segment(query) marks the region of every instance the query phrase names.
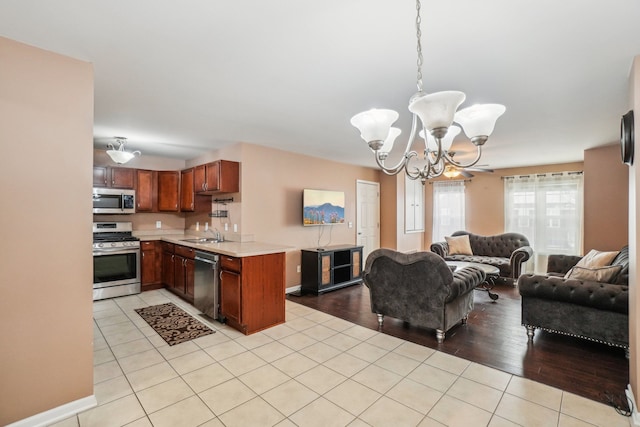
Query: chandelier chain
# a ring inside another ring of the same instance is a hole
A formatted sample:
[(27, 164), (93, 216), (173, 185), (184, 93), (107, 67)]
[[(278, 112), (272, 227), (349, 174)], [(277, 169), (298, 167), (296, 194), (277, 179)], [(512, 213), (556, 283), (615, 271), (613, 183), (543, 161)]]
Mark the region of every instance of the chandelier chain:
[(421, 40), (421, 18), (420, 13), (421, 5), (420, 0), (416, 0), (416, 27), (417, 49), (417, 86), (418, 92), (423, 92), (423, 88), (422, 71), (423, 60)]

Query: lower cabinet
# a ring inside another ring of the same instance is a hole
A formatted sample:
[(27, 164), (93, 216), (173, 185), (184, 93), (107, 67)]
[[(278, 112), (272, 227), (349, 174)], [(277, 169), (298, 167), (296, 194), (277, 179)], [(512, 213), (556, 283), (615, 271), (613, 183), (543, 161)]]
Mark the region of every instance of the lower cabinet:
[(221, 294), (220, 309), (226, 319), (226, 321), (233, 325), (240, 325), (242, 317), (241, 314), (241, 276), (239, 272), (225, 270), (221, 270), (220, 275), (220, 292)]
[(232, 257), (224, 255), (220, 255), (220, 308), (221, 316), (231, 326), (247, 335), (285, 322), (285, 253), (280, 253), (246, 257)]
[(140, 242), (141, 250), (141, 261), (140, 265), (141, 271), (141, 290), (146, 291), (154, 289), (158, 289), (162, 287), (162, 248), (159, 241), (145, 241)]
[(175, 279), (175, 270), (174, 266), (175, 254), (175, 245), (171, 243), (165, 242), (161, 242), (162, 252), (162, 283), (166, 288), (171, 289), (174, 287)]
[(195, 250), (189, 247), (163, 242), (162, 267), (162, 281), (166, 288), (175, 293), (187, 301), (193, 303), (194, 296), (195, 254)]

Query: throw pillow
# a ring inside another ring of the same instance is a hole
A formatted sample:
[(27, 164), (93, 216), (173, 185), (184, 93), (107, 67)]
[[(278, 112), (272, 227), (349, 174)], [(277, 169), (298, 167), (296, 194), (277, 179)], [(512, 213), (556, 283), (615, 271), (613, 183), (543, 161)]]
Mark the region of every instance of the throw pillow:
[(622, 266), (619, 265), (615, 266), (610, 266), (595, 268), (573, 267), (567, 274), (565, 278), (609, 283), (614, 279), (621, 270)]
[(469, 236), (467, 235), (460, 236), (450, 236), (444, 237), (447, 243), (449, 248), (448, 255), (473, 255), (470, 245)]
[(578, 267), (593, 268), (597, 268), (606, 266), (610, 265), (613, 260), (619, 253), (619, 251), (613, 251), (607, 252), (592, 250), (580, 260), (576, 265)]

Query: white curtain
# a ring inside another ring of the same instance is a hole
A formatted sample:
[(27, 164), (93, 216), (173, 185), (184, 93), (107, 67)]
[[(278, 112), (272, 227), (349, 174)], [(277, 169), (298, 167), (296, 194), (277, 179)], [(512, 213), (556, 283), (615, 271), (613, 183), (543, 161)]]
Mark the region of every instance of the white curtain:
[(535, 253), (534, 259), (526, 264), (525, 271), (541, 273), (546, 271), (547, 257), (551, 254), (579, 255), (582, 247), (583, 217), (583, 172), (566, 172), (536, 175), (504, 177), (505, 208), (505, 231), (522, 233), (528, 238)]
[(433, 182), (433, 229), (432, 242), (444, 241), (445, 236), (449, 236), (454, 232), (460, 230), (465, 230), (465, 187), (463, 179), (454, 181), (437, 181)]

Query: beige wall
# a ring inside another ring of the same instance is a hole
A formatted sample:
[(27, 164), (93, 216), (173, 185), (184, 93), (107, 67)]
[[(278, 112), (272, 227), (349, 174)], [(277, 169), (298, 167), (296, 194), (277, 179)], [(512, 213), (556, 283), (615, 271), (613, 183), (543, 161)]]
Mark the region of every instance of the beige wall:
[(584, 184), (585, 188), (584, 197), (584, 254), (592, 249), (603, 250), (618, 250), (623, 246), (628, 244), (629, 234), (628, 222), (629, 192), (629, 168), (621, 160), (620, 144), (615, 144), (586, 150), (584, 154)]
[[(272, 242), (290, 246), (295, 249), (287, 254), (286, 263), (286, 287), (300, 285), (300, 274), (295, 269), (300, 263), (300, 249), (340, 244), (356, 244), (356, 180), (362, 180), (378, 182), (378, 171), (374, 169), (354, 166), (306, 156), (250, 144), (240, 144), (241, 178), (240, 226), (239, 233), (253, 236), (256, 241)], [(302, 226), (302, 191), (305, 188), (345, 191), (345, 221), (353, 223), (353, 228), (349, 228), (348, 224), (322, 227), (318, 226), (306, 227)], [(221, 154), (226, 158), (232, 157), (231, 152), (227, 156), (222, 149)]]
[(639, 352), (640, 334), (639, 320), (640, 306), (640, 294), (637, 289), (638, 279), (638, 264), (640, 260), (638, 245), (640, 233), (640, 214), (638, 194), (640, 187), (640, 172), (638, 168), (640, 160), (640, 150), (637, 143), (640, 126), (640, 56), (635, 56), (629, 79), (629, 90), (630, 108), (634, 110), (636, 142), (634, 152), (634, 165), (630, 168), (629, 187), (629, 234), (630, 256), (629, 299), (629, 323), (630, 355), (629, 359), (630, 369), (630, 384), (635, 400), (635, 416), (639, 415), (640, 393), (640, 356)]
[(93, 115), (93, 71), (91, 65), (0, 37), (0, 139), (4, 151), (0, 159), (0, 192), (3, 202), (0, 247), (0, 336), (0, 425), (4, 425), (93, 395), (92, 265), (91, 244), (91, 182)]

